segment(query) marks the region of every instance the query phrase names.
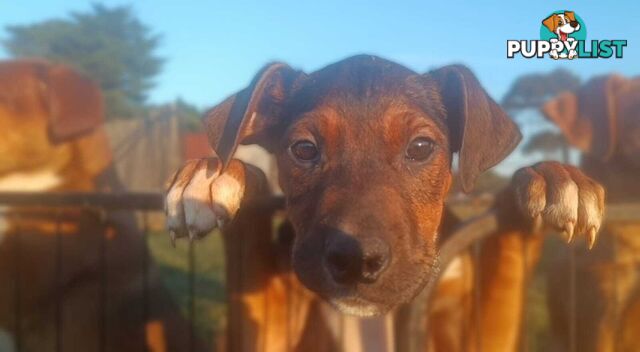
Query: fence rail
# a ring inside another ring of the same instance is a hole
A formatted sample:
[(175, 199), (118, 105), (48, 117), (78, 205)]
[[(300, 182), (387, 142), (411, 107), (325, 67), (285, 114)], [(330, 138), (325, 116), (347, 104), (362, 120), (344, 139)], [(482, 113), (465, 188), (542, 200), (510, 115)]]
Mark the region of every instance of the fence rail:
[[(106, 211), (125, 210), (143, 212), (141, 231), (146, 240), (148, 229), (147, 213), (164, 209), (164, 196), (160, 193), (87, 193), (83, 192), (43, 193), (0, 192), (0, 206), (9, 206), (12, 212), (24, 208), (35, 208), (58, 209), (52, 213), (58, 228), (60, 221), (64, 221), (64, 214), (58, 210), (69, 207), (94, 209)], [(495, 213), (487, 212), (462, 224), (440, 250), (439, 263), (442, 270), (459, 253), (496, 232), (498, 224)], [(613, 204), (607, 205), (605, 217), (606, 221), (640, 221), (640, 204), (630, 203), (628, 204)], [(411, 318), (416, 326), (423, 324), (438, 277), (434, 277), (419, 296), (420, 305)], [(193, 246), (190, 245), (188, 262), (189, 274), (188, 284), (189, 300), (188, 319), (193, 323), (195, 314), (194, 293), (194, 263)], [(256, 209), (284, 209), (284, 201), (282, 197), (263, 197), (252, 202), (249, 207)], [(15, 315), (17, 337), (16, 350), (21, 351), (20, 332), (21, 321), (20, 288), (17, 283), (15, 287), (16, 303)], [(147, 250), (143, 253), (144, 297), (145, 301), (149, 298), (147, 281), (149, 260)], [(57, 337), (55, 346), (57, 351), (62, 350), (63, 343), (60, 332), (61, 316), (60, 302), (56, 308)], [(424, 333), (420, 337), (408, 344), (410, 350), (419, 351), (424, 344)], [(104, 269), (108, 265), (105, 253), (106, 244), (101, 243), (101, 265)], [(103, 305), (106, 300), (106, 282), (102, 282), (99, 300)], [(56, 280), (59, 280), (62, 258), (56, 253)], [(188, 348), (191, 352), (196, 350), (192, 326)], [(100, 349), (104, 350), (107, 343), (105, 332), (100, 331)], [(57, 248), (59, 251), (62, 238), (57, 228)], [(15, 276), (16, 283), (23, 279), (18, 267)], [(148, 303), (144, 302), (144, 316), (148, 314)], [(481, 207), (488, 205), (490, 200), (473, 206)], [(104, 315), (99, 325), (104, 328)], [(57, 297), (58, 302), (62, 301), (63, 297)], [(19, 247), (15, 255), (20, 256)], [(0, 207), (0, 213), (4, 211)], [(102, 280), (106, 280), (105, 274)]]
[(164, 204), (163, 195), (159, 193), (100, 193), (78, 192), (50, 193), (1, 192), (0, 193), (0, 205), (23, 207), (81, 207), (100, 208), (106, 210), (163, 210)]

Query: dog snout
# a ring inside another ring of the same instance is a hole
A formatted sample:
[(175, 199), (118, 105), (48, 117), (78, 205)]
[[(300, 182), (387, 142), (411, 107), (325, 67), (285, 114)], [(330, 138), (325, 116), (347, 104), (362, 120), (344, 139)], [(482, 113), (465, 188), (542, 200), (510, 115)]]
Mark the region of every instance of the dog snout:
[(375, 237), (371, 237), (360, 239), (343, 234), (335, 234), (328, 237), (325, 255), (325, 265), (333, 280), (337, 283), (345, 285), (355, 284), (359, 282), (370, 283), (375, 282), (388, 266), (390, 255), (390, 251), (389, 247), (382, 239)]
[(577, 21), (571, 21), (570, 23), (571, 27), (576, 28), (579, 26), (579, 22)]

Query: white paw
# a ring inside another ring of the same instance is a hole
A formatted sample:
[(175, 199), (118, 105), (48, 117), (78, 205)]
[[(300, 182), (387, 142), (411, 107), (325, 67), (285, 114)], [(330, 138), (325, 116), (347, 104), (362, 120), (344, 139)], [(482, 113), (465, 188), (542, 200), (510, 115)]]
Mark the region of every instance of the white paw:
[(595, 242), (597, 233), (601, 226), (604, 209), (604, 201), (605, 193), (603, 187), (585, 175), (575, 167), (554, 162), (543, 162), (533, 166), (520, 169), (514, 175), (511, 186), (514, 191), (517, 205), (525, 216), (533, 221), (535, 225), (548, 225), (563, 232), (568, 242), (572, 240), (575, 234), (585, 234), (590, 249)]
[(217, 159), (208, 159), (192, 160), (187, 162), (184, 167), (175, 174), (168, 189), (165, 202), (165, 208), (167, 220), (166, 224), (173, 241), (177, 238), (188, 236), (191, 240), (202, 237), (209, 233), (216, 228), (222, 228), (237, 212), (243, 197), (244, 189), (244, 166), (238, 161), (232, 161), (224, 173), (220, 174), (220, 164)]

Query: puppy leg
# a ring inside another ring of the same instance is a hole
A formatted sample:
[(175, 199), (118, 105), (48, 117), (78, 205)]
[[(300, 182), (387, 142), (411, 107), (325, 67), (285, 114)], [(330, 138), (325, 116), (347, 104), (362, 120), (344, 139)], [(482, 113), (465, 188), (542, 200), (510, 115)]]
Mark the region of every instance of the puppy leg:
[(202, 237), (216, 228), (223, 228), (225, 224), (234, 218), (243, 201), (250, 200), (258, 194), (265, 192), (267, 188), (265, 175), (258, 169), (235, 159), (230, 162), (226, 170), (222, 171), (220, 160), (213, 158), (190, 160), (172, 177), (167, 192), (165, 204), (165, 210), (167, 217), (167, 226), (173, 239), (187, 236), (191, 239)]
[[(309, 336), (313, 341), (313, 351), (335, 351), (332, 339), (319, 337), (323, 331), (328, 331), (318, 312), (311, 309), (319, 298), (303, 287), (293, 272), (290, 265), (291, 242), (294, 236), (292, 228), (285, 226), (281, 228), (278, 236), (272, 236), (272, 215), (268, 211), (245, 208), (239, 211), (235, 220), (223, 231), (226, 257), (226, 280), (228, 317), (225, 350), (234, 351), (294, 351), (299, 344), (308, 343)], [(303, 335), (308, 324), (313, 324), (316, 330), (304, 339)]]
[(544, 162), (517, 171), (514, 175), (511, 184), (497, 199), (496, 206), (501, 218), (501, 232), (491, 237), (482, 245), (480, 259), (481, 265), (478, 269), (481, 295), (480, 303), (474, 306), (480, 322), (481, 331), (473, 331), (470, 347), (471, 351), (477, 346), (482, 346), (482, 350), (518, 350), (524, 295), (528, 274), (535, 266), (539, 258), (543, 237), (534, 234), (541, 233), (545, 227), (550, 227), (563, 231), (566, 241), (571, 241), (579, 235), (584, 235), (589, 246), (593, 246), (601, 223), (604, 209), (604, 191), (602, 187), (574, 167), (554, 162)]
[(474, 300), (470, 329), (470, 338), (466, 351), (516, 351), (520, 350), (522, 336), (520, 335), (527, 283), (529, 275), (535, 267), (540, 255), (542, 240), (540, 236), (527, 236), (523, 231), (512, 229), (490, 237), (482, 243), (474, 274), (478, 276), (474, 290), (477, 294)]

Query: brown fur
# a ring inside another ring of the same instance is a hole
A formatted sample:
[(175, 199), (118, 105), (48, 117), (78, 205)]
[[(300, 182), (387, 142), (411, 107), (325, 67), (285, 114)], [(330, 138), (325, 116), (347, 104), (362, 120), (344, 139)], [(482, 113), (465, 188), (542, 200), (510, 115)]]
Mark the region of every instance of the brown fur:
[[(594, 78), (575, 92), (566, 92), (546, 104), (542, 110), (546, 117), (558, 125), (569, 142), (583, 151), (582, 167), (586, 173), (604, 185), (608, 192), (607, 200), (612, 203), (640, 201), (640, 188), (637, 181), (640, 176), (640, 120), (638, 105), (640, 94), (640, 80), (611, 75)], [(599, 243), (592, 252), (587, 254), (583, 247), (576, 250), (577, 299), (576, 306), (578, 316), (576, 335), (577, 351), (631, 351), (640, 349), (637, 339), (630, 338), (637, 330), (639, 297), (637, 293), (640, 286), (638, 266), (640, 255), (640, 223), (606, 223)], [(570, 317), (566, 308), (569, 298), (564, 294), (569, 271), (559, 271), (550, 274), (550, 301), (553, 326), (559, 349), (566, 348), (569, 342), (568, 326)], [(569, 261), (569, 253), (561, 252), (558, 261), (563, 265)]]
[[(185, 344), (187, 328), (154, 272), (149, 282), (152, 313), (148, 322), (142, 320), (142, 256), (145, 246), (130, 214), (113, 214), (105, 227), (96, 212), (84, 209), (64, 209), (58, 213), (51, 209), (10, 209), (2, 215), (9, 227), (0, 237), (0, 328), (11, 333), (14, 344), (19, 344), (23, 350), (53, 350), (58, 340), (65, 350), (98, 350), (101, 329), (100, 282), (102, 276), (100, 266), (100, 242), (105, 239), (109, 267), (105, 275), (108, 285), (106, 289), (107, 301), (104, 334), (107, 351), (127, 351), (140, 350), (146, 346), (155, 351), (164, 351)], [(116, 186), (113, 179), (106, 177), (111, 167), (111, 152), (103, 126), (103, 105), (99, 88), (87, 78), (68, 67), (37, 60), (0, 62), (0, 128), (3, 134), (0, 140), (0, 183), (6, 191), (107, 191)], [(62, 263), (60, 282), (56, 282), (57, 232), (61, 236), (59, 253)], [(30, 182), (30, 176), (44, 174), (52, 183), (44, 188), (41, 179)], [(56, 330), (56, 309), (58, 296), (62, 297), (60, 303), (60, 335)], [(21, 327), (15, 327), (17, 306), (21, 311)], [(58, 225), (55, 220), (57, 214), (64, 218)], [(20, 272), (20, 281), (16, 276), (16, 269)]]
[[(293, 269), (302, 284), (344, 312), (360, 315), (381, 314), (412, 298), (430, 276), (444, 209), (444, 200), (451, 183), (451, 161), (453, 153), (459, 153), (460, 177), (464, 189), (469, 190), (480, 173), (497, 163), (513, 149), (520, 137), (515, 125), (485, 92), (469, 70), (461, 66), (450, 66), (421, 75), (396, 64), (376, 57), (363, 55), (346, 59), (310, 74), (298, 72), (283, 64), (270, 64), (259, 73), (249, 86), (212, 109), (204, 119), (216, 156), (214, 164), (234, 165), (233, 152), (239, 143), (258, 143), (275, 155), (278, 161), (280, 184), (286, 198), (287, 214), (294, 231), (292, 261)], [(249, 179), (237, 178), (224, 189), (218, 187), (221, 179), (230, 175), (226, 169), (200, 162), (198, 167), (183, 169), (169, 188), (167, 199), (168, 224), (175, 237), (205, 235), (222, 220), (236, 216), (208, 204), (225, 203), (223, 209), (237, 209), (241, 200), (228, 201), (225, 193), (242, 191)], [(540, 217), (564, 226), (567, 221), (579, 221), (541, 212), (558, 204), (553, 198), (536, 213), (526, 213), (527, 201), (516, 198), (515, 193), (526, 193), (530, 181), (519, 178), (513, 185), (503, 207), (509, 210), (523, 208), (506, 223), (504, 231), (529, 228), (528, 219)], [(553, 193), (558, 185), (582, 181), (583, 175), (571, 175), (564, 166), (540, 164), (530, 169), (542, 179), (541, 190)], [(433, 142), (432, 152), (424, 162), (411, 162), (404, 157), (407, 146), (417, 136), (428, 138)], [(317, 145), (320, 157), (311, 162), (296, 160), (290, 147), (297, 142), (307, 140)], [(264, 266), (272, 259), (256, 260), (261, 251), (255, 249), (254, 256), (240, 262), (263, 273), (252, 277), (250, 273), (241, 280), (258, 283), (270, 277)], [(350, 253), (342, 261), (348, 275), (346, 283), (332, 271), (330, 255), (337, 248)], [(366, 265), (370, 253), (390, 259), (377, 269), (373, 279), (368, 279)], [(501, 311), (508, 313), (518, 302), (502, 307), (493, 299), (483, 307), (485, 313)], [(252, 322), (265, 329), (263, 335), (280, 328), (257, 317)], [(258, 285), (264, 298), (276, 287), (271, 283)], [(244, 317), (260, 311), (256, 304), (246, 303)], [(522, 275), (515, 274), (516, 284), (522, 284)], [(307, 325), (312, 321), (313, 313), (307, 312)], [(243, 199), (254, 195), (244, 191)], [(250, 221), (238, 218), (231, 223)], [(508, 273), (517, 272), (507, 266)], [(554, 173), (561, 173), (553, 182)]]

